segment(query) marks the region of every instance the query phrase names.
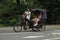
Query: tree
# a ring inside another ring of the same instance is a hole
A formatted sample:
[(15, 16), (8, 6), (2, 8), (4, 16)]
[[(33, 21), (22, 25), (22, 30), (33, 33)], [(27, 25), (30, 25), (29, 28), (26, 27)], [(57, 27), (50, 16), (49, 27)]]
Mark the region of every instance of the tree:
[[(0, 23), (2, 23), (9, 24), (10, 23), (11, 24), (15, 24), (13, 23), (17, 22), (18, 18), (18, 15), (20, 15), (26, 10), (26, 6), (29, 6), (30, 10), (36, 8), (46, 9), (47, 11), (47, 17), (48, 15), (47, 23), (52, 24), (60, 23), (60, 18), (59, 20), (60, 16), (59, 13), (60, 15), (60, 10), (59, 12), (60, 8), (60, 1), (58, 0), (0, 0)], [(3, 21), (4, 21), (4, 22), (3, 23)], [(8, 22), (8, 23), (7, 23), (7, 22)]]

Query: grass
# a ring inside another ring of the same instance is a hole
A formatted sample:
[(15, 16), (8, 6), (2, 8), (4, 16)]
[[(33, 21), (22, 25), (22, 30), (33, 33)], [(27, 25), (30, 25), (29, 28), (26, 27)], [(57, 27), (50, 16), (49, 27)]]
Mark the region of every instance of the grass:
[(6, 27), (6, 25), (2, 24), (0, 24), (0, 27)]

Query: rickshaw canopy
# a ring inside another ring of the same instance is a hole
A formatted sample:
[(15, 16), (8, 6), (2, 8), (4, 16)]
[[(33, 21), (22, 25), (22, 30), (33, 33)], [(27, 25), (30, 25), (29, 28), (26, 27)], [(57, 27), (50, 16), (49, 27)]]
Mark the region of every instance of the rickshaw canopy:
[(42, 12), (43, 16), (42, 14), (42, 19), (47, 19), (47, 13), (45, 9), (32, 9), (33, 14), (36, 10), (37, 11)]

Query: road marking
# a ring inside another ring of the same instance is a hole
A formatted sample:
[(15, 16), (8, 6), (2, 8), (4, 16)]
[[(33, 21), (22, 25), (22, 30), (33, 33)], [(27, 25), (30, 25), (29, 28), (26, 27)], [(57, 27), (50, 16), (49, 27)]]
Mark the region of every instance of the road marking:
[(56, 33), (52, 33), (52, 34), (56, 34), (60, 35), (60, 33), (54, 32)]
[(45, 37), (42, 35), (38, 36), (32, 36), (22, 37), (25, 38), (36, 38)]
[(53, 30), (56, 31), (60, 31), (60, 30)]
[(43, 39), (46, 40), (60, 40), (60, 38), (51, 38), (49, 39)]

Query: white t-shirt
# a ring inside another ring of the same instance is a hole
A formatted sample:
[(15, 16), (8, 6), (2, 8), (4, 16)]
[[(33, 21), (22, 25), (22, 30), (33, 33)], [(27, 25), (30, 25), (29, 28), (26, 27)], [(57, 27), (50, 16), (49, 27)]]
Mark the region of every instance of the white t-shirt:
[(31, 12), (29, 11), (24, 12), (28, 15), (25, 17), (29, 20), (30, 20)]

